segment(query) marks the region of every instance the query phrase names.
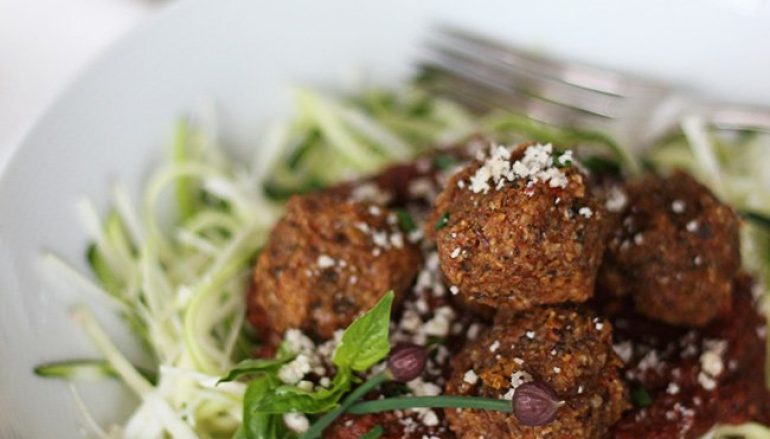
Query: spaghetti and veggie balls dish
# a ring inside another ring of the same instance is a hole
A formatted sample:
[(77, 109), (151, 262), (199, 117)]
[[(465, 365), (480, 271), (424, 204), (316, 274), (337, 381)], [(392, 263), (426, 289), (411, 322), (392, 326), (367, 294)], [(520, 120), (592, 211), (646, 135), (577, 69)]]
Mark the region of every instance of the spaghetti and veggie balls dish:
[(117, 349), (86, 304), (73, 313), (104, 357), (42, 364), (35, 373), (75, 381), (85, 376), (120, 380), (138, 396), (139, 405), (122, 425), (100, 426), (92, 422), (92, 435), (107, 438), (410, 438), (421, 439), (770, 437), (765, 291), (770, 279), (770, 198), (760, 157), (769, 140), (758, 131), (726, 135), (704, 124), (673, 132), (645, 151), (630, 151), (606, 134), (539, 124), (509, 111), (480, 113), (427, 91), (417, 82), (395, 90), (364, 90), (344, 96), (297, 90), (297, 114), (275, 129), (260, 148), (260, 159), (272, 157), (267, 176), (241, 160), (233, 159), (190, 118), (180, 121), (167, 163), (157, 167), (138, 203), (119, 187), (112, 207), (101, 213), (86, 200), (78, 206), (93, 240), (86, 253), (92, 272), (81, 275), (53, 255), (44, 255), (51, 269), (106, 298), (147, 350), (150, 361), (134, 362)]

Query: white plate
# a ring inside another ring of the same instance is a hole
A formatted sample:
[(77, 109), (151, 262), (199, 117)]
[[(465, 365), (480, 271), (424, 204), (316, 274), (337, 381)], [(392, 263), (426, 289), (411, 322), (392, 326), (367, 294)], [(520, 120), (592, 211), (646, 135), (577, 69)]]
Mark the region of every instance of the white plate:
[[(83, 268), (85, 237), (75, 222), (74, 203), (85, 192), (101, 203), (107, 199), (110, 183), (119, 177), (137, 190), (144, 175), (167, 143), (174, 118), (211, 97), (220, 109), (224, 140), (243, 151), (255, 146), (266, 122), (286, 110), (287, 85), (298, 83), (331, 86), (348, 85), (359, 67), (365, 67), (377, 78), (392, 81), (405, 75), (426, 25), (434, 19), (459, 23), (546, 51), (670, 79), (724, 98), (770, 103), (770, 21), (765, 1), (722, 2), (643, 0), (626, 1), (458, 2), (400, 0), (374, 3), (351, 0), (257, 2), (253, 0), (209, 1), (197, 0), (175, 4), (108, 51), (79, 78), (42, 117), (16, 151), (0, 177), (0, 438), (64, 438), (80, 436), (80, 421), (65, 385), (35, 378), (31, 368), (39, 362), (91, 355), (95, 352), (68, 317), (68, 308), (83, 296), (50, 286), (39, 272), (38, 255), (49, 248)], [(119, 420), (133, 402), (115, 385), (93, 385), (84, 389), (100, 421)], [(120, 337), (122, 346), (130, 346), (127, 337)]]

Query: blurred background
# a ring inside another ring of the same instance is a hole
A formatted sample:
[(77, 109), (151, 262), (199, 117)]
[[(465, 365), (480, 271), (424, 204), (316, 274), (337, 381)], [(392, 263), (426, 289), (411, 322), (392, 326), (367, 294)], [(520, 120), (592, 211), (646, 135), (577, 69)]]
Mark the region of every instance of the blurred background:
[(119, 0), (0, 0), (0, 160), (9, 147), (64, 86), (90, 59), (129, 29), (162, 7), (166, 3), (157, 1)]
[[(486, 7), (467, 1), (467, 23), (495, 21), (499, 27), (486, 29), (492, 35), (511, 37), (522, 45), (568, 57), (577, 52), (581, 60), (674, 80), (720, 97), (758, 104), (770, 104), (770, 86), (758, 91), (747, 85), (767, 71), (770, 42), (770, 27), (760, 24), (770, 22), (770, 0), (728, 0), (616, 2), (598, 0), (585, 3), (557, 1), (532, 2), (516, 1), (517, 17), (489, 17), (493, 2), (482, 2)], [(0, 0), (0, 162), (35, 119), (75, 75), (104, 49), (128, 31), (175, 2), (156, 0)], [(697, 67), (707, 58), (725, 57), (713, 71), (698, 71)], [(736, 41), (747, 45), (739, 51), (747, 55), (735, 55)], [(576, 22), (575, 17), (591, 17), (591, 22)], [(451, 7), (456, 10), (459, 2), (450, 0)], [(548, 24), (533, 26), (531, 21), (544, 22)]]

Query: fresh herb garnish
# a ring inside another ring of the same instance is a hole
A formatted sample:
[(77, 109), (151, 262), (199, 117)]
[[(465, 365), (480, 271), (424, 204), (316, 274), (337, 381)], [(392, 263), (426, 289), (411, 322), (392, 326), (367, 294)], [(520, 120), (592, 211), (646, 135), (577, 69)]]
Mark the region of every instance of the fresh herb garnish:
[(376, 425), (360, 438), (361, 439), (377, 439), (382, 436), (382, 435), (384, 431), (383, 427), (380, 425)]
[[(351, 388), (355, 380), (354, 372), (364, 372), (387, 356), (389, 349), (389, 328), (391, 308), (394, 298), (394, 292), (390, 291), (369, 311), (357, 319), (345, 330), (332, 360), (337, 369), (336, 375), (329, 387), (310, 390), (300, 388), (295, 385), (286, 385), (278, 379), (278, 369), (292, 358), (282, 348), (276, 359), (248, 360), (241, 363), (222, 380), (231, 379), (248, 374), (257, 376), (249, 385), (244, 400), (244, 436), (248, 439), (277, 437), (266, 435), (270, 432), (264, 428), (275, 428), (272, 424), (284, 425), (276, 415), (293, 412), (309, 414), (327, 412), (321, 420), (337, 412), (348, 400), (348, 406), (359, 399), (352, 397), (359, 393), (364, 394), (389, 377), (385, 376), (371, 379), (357, 388), (339, 405), (339, 401)], [(322, 431), (324, 427), (318, 427)]]
[(770, 217), (761, 213), (753, 211), (742, 210), (744, 211), (740, 211), (740, 214), (749, 221), (763, 228), (770, 229)]
[(479, 409), (504, 412), (509, 413), (513, 413), (513, 406), (511, 401), (505, 399), (461, 396), (442, 395), (438, 396), (398, 397), (359, 402), (348, 409), (347, 413), (358, 415), (415, 408), (462, 408)]
[(417, 229), (417, 227), (411, 215), (405, 210), (400, 209), (396, 211), (397, 218), (400, 228), (406, 233), (410, 233)]
[(339, 368), (349, 368), (355, 371), (365, 371), (388, 355), (390, 349), (388, 337), (391, 308), (394, 298), (394, 291), (389, 291), (371, 310), (354, 321), (344, 332), (333, 358), (333, 363)]
[(580, 159), (580, 163), (588, 170), (596, 174), (600, 174), (616, 176), (620, 175), (622, 171), (621, 165), (618, 161), (600, 156), (595, 155), (586, 157)]
[(447, 170), (452, 168), (458, 165), (459, 161), (452, 156), (448, 154), (441, 154), (434, 157), (432, 161), (433, 167), (440, 170)]
[(449, 222), (450, 214), (449, 212), (444, 212), (436, 222), (435, 226), (435, 230), (438, 231), (442, 229), (447, 226), (448, 222)]
[(653, 402), (651, 395), (647, 391), (647, 390), (641, 387), (637, 387), (631, 390), (631, 398), (634, 405), (638, 407), (649, 407)]
[(282, 354), (275, 358), (271, 359), (266, 358), (250, 359), (243, 360), (234, 367), (230, 371), (227, 375), (219, 380), (218, 383), (228, 382), (245, 375), (251, 375), (263, 372), (276, 372), (280, 367), (294, 358), (294, 355)]

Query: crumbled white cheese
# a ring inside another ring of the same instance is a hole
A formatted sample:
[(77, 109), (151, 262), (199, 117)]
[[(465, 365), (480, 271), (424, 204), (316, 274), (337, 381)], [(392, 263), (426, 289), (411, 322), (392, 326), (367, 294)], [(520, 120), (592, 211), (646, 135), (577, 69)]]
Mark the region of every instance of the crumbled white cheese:
[(379, 216), (382, 212), (381, 208), (375, 205), (371, 205), (368, 210), (371, 215), (375, 216)]
[(452, 295), (457, 295), (459, 292), (459, 287), (453, 285), (451, 286), (450, 287), (450, 291)]
[(588, 219), (590, 219), (592, 217), (593, 213), (593, 211), (588, 207), (581, 207), (578, 211), (579, 214)]
[(699, 226), (697, 220), (690, 220), (686, 225), (686, 230), (690, 232), (695, 232), (697, 231)]
[(535, 331), (529, 330), (530, 331), (526, 331), (525, 336), (530, 339), (534, 339), (535, 337)]
[(432, 427), (438, 426), (440, 422), (437, 414), (433, 410), (427, 409), (423, 413), (420, 417), (420, 419), (425, 426)]
[(452, 321), (456, 315), (450, 306), (443, 306), (437, 309), (433, 318), (424, 324), (420, 330), (429, 336), (446, 337), (449, 333)]
[(497, 340), (496, 340), (490, 345), (489, 350), (491, 352), (496, 352), (497, 350), (500, 346), (500, 342)]
[(467, 336), (469, 340), (473, 340), (477, 339), (482, 329), (482, 325), (478, 323), (474, 323), (469, 326), (467, 333)]
[(638, 368), (643, 371), (650, 369), (657, 369), (660, 365), (659, 357), (656, 350), (651, 350), (646, 353), (644, 357), (640, 360), (638, 364)]
[(561, 368), (556, 366), (553, 367), (553, 372), (557, 374), (561, 373)]
[(451, 252), (450, 256), (452, 259), (456, 258), (460, 255), (461, 251), (461, 247), (457, 247)]
[(624, 364), (629, 362), (632, 356), (633, 352), (633, 346), (630, 341), (626, 341), (619, 343), (612, 346), (614, 351), (623, 362)]
[(702, 387), (707, 390), (713, 390), (716, 386), (716, 379), (724, 370), (723, 355), (727, 347), (727, 342), (723, 340), (704, 340), (704, 350), (701, 354), (699, 359), (701, 370), (697, 378)]
[(474, 370), (469, 370), (467, 371), (466, 371), (463, 377), (463, 381), (468, 384), (473, 385), (477, 383), (479, 378), (477, 374), (476, 374)]
[(355, 187), (352, 192), (351, 197), (353, 201), (366, 202), (382, 205), (386, 205), (392, 198), (392, 194), (383, 190), (378, 186), (372, 183), (364, 183)]
[(666, 391), (667, 394), (674, 395), (678, 394), (680, 390), (680, 388), (676, 383), (672, 382), (668, 384)]
[(710, 391), (715, 389), (717, 384), (716, 380), (705, 373), (701, 371), (698, 375), (697, 379), (700, 385), (706, 390)]
[(433, 383), (424, 381), (421, 377), (415, 379), (406, 383), (407, 387), (415, 396), (436, 396), (440, 395), (442, 391), (440, 386)]
[(401, 330), (402, 329), (413, 333), (418, 331), (418, 330), (422, 324), (422, 320), (417, 312), (411, 309), (406, 309), (403, 313), (399, 326)]
[(299, 329), (288, 329), (284, 335), (284, 345), (286, 349), (293, 353), (308, 352), (316, 348), (314, 342)]
[[(511, 163), (511, 150), (503, 146), (495, 146), (491, 147), (489, 156), (471, 177), (469, 188), (473, 193), (487, 193), (493, 186), (498, 190), (502, 188), (506, 181), (513, 181), (519, 179), (524, 179), (533, 182), (544, 182), (554, 188), (565, 188), (568, 183), (566, 176), (560, 169), (554, 166), (553, 147), (549, 144), (537, 144), (527, 147), (522, 158)], [(572, 151), (568, 151), (557, 157), (556, 161), (564, 165), (573, 161)], [(493, 185), (488, 184), (491, 179)]]
[(308, 418), (304, 415), (300, 413), (286, 413), (282, 415), (285, 426), (296, 433), (302, 433), (306, 432), (309, 428), (310, 424)]
[(335, 265), (335, 260), (327, 255), (323, 254), (319, 256), (317, 260), (317, 264), (319, 268), (324, 269), (332, 267)]
[(376, 246), (386, 248), (389, 244), (389, 240), (387, 232), (383, 231), (375, 231), (372, 235), (372, 240)]
[(678, 213), (683, 213), (685, 210), (685, 202), (682, 200), (676, 199), (678, 200), (674, 200), (671, 204), (671, 210), (675, 213), (680, 214)]
[(278, 372), (278, 378), (283, 382), (287, 384), (297, 384), (305, 375), (311, 371), (311, 365), (308, 356), (304, 354), (299, 354), (295, 359), (281, 367)]
[(511, 374), (510, 382), (513, 389), (517, 388), (524, 383), (531, 382), (533, 378), (528, 372), (524, 371), (516, 371)]
[(618, 186), (614, 186), (610, 188), (605, 205), (608, 211), (615, 213), (622, 211), (626, 206), (628, 202), (628, 197)]

